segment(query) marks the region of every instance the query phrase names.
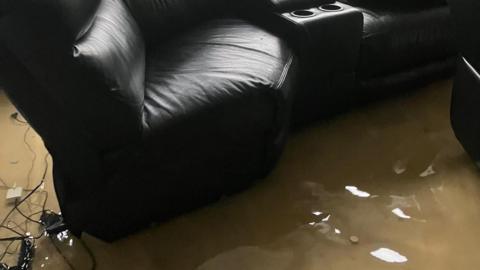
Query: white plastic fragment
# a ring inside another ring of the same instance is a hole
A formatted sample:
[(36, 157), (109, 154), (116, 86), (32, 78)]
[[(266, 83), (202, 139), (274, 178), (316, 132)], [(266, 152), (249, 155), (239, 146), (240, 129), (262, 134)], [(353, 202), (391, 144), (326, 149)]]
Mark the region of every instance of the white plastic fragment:
[(345, 189), (347, 190), (355, 196), (363, 198), (366, 198), (370, 197), (370, 194), (367, 192), (359, 190), (356, 186), (346, 186)]
[(395, 251), (387, 248), (381, 248), (374, 251), (370, 252), (371, 255), (383, 261), (390, 263), (404, 263), (408, 261), (407, 257), (406, 257)]
[(399, 218), (406, 219), (411, 219), (411, 216), (406, 215), (403, 211), (403, 210), (399, 208), (396, 208), (392, 210), (392, 213), (399, 217)]

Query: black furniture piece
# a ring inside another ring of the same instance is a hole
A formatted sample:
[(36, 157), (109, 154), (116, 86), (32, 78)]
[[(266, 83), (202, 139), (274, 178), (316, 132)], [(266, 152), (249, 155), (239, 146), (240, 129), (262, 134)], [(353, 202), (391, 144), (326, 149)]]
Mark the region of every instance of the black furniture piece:
[(364, 15), (363, 35), (357, 69), (357, 88), (367, 91), (373, 91), (378, 95), (387, 89), (411, 86), (418, 82), (430, 81), (433, 77), (446, 74), (451, 74), (454, 68), (455, 59), (457, 50), (455, 45), (449, 6), (447, 5), (446, 0), (401, 1), (397, 0), (380, 1), (364, 0), (342, 0), (360, 9)]
[(65, 220), (74, 232), (84, 231), (106, 240), (114, 240), (138, 229), (153, 221), (160, 221), (244, 188), (252, 181), (263, 177), (270, 171), (280, 153), (288, 131), (292, 85), (296, 70), (296, 57), (281, 39), (252, 24), (221, 12), (222, 1), (170, 1), (172, 5), (162, 6), (161, 1), (145, 0), (51, 0), (33, 1), (24, 0), (13, 3), (0, 22), (0, 73), (7, 92), (14, 103), (43, 139), (54, 160), (55, 187)]
[[(359, 3), (341, 3), (328, 0), (225, 1), (220, 0), (16, 0), (0, 4), (0, 81), (12, 101), (43, 139), (54, 160), (55, 188), (65, 220), (75, 233), (86, 232), (106, 240), (114, 240), (156, 221), (161, 221), (242, 189), (270, 172), (279, 156), (288, 134), (291, 118), (297, 123), (313, 120), (351, 104), (360, 97), (377, 95), (364, 89), (361, 82), (389, 75), (378, 71), (407, 72), (417, 66), (434, 66), (452, 56), (449, 40), (448, 14), (444, 12), (426, 28), (422, 36), (413, 25), (423, 26), (432, 10), (446, 9), (445, 4), (431, 3), (417, 16), (412, 12), (398, 20), (372, 19)], [(424, 68), (422, 78), (443, 68)], [(388, 54), (393, 61), (381, 61), (377, 54)], [(425, 58), (394, 58), (407, 53)], [(381, 28), (377, 37), (367, 30)], [(423, 55), (434, 46), (438, 53)]]
[(480, 123), (477, 118), (480, 116), (480, 108), (478, 105), (480, 101), (480, 37), (477, 30), (480, 25), (480, 18), (477, 12), (480, 12), (480, 2), (472, 0), (451, 0), (450, 3), (453, 17), (455, 22), (458, 44), (461, 54), (458, 60), (458, 68), (454, 83), (452, 98), (451, 119), (453, 128), (457, 137), (465, 149), (475, 162), (480, 166)]
[(381, 1), (377, 0), (340, 0), (340, 2), (331, 1), (302, 3), (290, 8), (274, 9), (276, 15), (269, 19), (271, 24), (261, 21), (262, 25), (270, 25), (274, 32), (279, 33), (299, 55), (301, 70), (300, 86), (297, 92), (293, 110), (294, 124), (303, 124), (347, 109), (354, 105), (400, 93), (442, 77), (450, 76), (454, 72), (456, 51), (449, 8), (445, 0), (404, 1), (396, 0)]

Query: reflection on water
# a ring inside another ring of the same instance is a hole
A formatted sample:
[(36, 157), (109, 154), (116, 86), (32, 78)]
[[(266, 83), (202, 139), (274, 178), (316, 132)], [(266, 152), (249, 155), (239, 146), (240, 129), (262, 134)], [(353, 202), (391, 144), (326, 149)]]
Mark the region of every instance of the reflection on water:
[[(98, 269), (128, 270), (132, 269), (199, 270), (308, 270), (329, 269), (340, 270), (363, 269), (374, 270), (397, 269), (445, 270), (458, 269), (479, 269), (480, 259), (477, 252), (480, 241), (480, 175), (453, 135), (449, 121), (450, 83), (436, 83), (421, 92), (356, 111), (316, 125), (292, 136), (278, 167), (269, 177), (245, 192), (145, 231), (113, 244), (103, 243), (86, 235), (84, 239), (93, 250), (98, 261)], [(39, 243), (38, 265), (44, 264), (46, 269), (65, 270), (69, 268), (48, 243)], [(68, 259), (88, 270), (90, 263), (78, 240), (70, 247), (66, 238), (60, 245)], [(0, 155), (0, 166), (7, 168), (18, 166), (10, 163)], [(9, 146), (0, 138), (1, 151)], [(5, 178), (14, 179), (12, 175), (6, 174)], [(14, 142), (15, 135), (7, 138)], [(51, 258), (47, 261), (41, 259), (46, 256)], [(48, 181), (46, 189), (52, 190)]]
[(407, 169), (406, 166), (406, 162), (402, 160), (400, 160), (396, 162), (393, 167), (394, 172), (399, 175), (405, 173)]
[(433, 167), (433, 165), (430, 165), (425, 171), (420, 174), (420, 177), (424, 177), (422, 178), (427, 177), (433, 175), (436, 173)]

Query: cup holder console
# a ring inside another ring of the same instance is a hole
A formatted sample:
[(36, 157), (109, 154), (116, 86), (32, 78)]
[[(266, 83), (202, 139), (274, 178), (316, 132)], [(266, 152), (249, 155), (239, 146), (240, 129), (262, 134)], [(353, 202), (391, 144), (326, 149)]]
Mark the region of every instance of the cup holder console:
[(319, 11), (328, 12), (332, 12), (339, 11), (343, 10), (343, 7), (339, 5), (335, 4), (326, 4), (319, 6), (317, 10), (317, 8), (305, 9), (301, 9), (290, 12), (290, 15), (297, 18), (310, 18), (319, 15)]
[(302, 18), (307, 18), (315, 16), (315, 13), (313, 11), (307, 10), (296, 10), (292, 12), (291, 11), (291, 15), (295, 17)]
[(326, 12), (340, 11), (343, 10), (343, 7), (340, 6), (335, 4), (326, 4), (321, 6), (320, 5), (319, 9)]

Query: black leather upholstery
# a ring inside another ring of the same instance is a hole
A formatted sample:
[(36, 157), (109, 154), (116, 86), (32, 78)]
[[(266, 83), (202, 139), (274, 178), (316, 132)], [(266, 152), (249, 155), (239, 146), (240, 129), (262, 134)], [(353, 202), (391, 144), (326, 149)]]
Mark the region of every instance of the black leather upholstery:
[(447, 55), (453, 56), (456, 51), (453, 42), (453, 33), (449, 13), (449, 9), (446, 5), (430, 6), (413, 5), (412, 7), (379, 7), (374, 4), (359, 6), (364, 14), (364, 35), (362, 43), (358, 69), (361, 79), (384, 76), (430, 63), (437, 60), (444, 59)]
[[(197, 26), (181, 32), (161, 20), (147, 28), (138, 25), (130, 10), (141, 10), (146, 2), (125, 3), (119, 0), (102, 0), (90, 16), (82, 15), (75, 19), (65, 17), (78, 2), (54, 2), (67, 5), (45, 5), (40, 13), (28, 6), (12, 9), (0, 20), (0, 43), (1, 79), (9, 96), (44, 140), (53, 157), (55, 185), (62, 212), (73, 231), (85, 231), (107, 240), (113, 240), (148, 224), (188, 210), (240, 189), (269, 172), (280, 154), (288, 132), (293, 82), (296, 71), (296, 57), (280, 38), (245, 21), (229, 17), (206, 21), (206, 17), (191, 19)], [(174, 31), (177, 38), (149, 39), (151, 32), (156, 27), (161, 31)], [(142, 194), (132, 194), (132, 187), (145, 190)], [(181, 5), (171, 10), (185, 11)], [(161, 16), (156, 9), (151, 17)], [(127, 203), (123, 200), (133, 198)]]

